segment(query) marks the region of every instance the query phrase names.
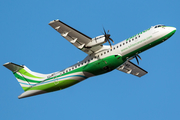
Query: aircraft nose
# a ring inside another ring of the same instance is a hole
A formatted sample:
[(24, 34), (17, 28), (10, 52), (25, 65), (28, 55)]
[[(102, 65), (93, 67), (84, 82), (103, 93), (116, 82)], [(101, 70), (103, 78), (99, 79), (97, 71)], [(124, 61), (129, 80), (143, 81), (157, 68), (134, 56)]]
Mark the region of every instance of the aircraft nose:
[(172, 35), (176, 32), (176, 28), (174, 27), (170, 27), (170, 28)]
[(174, 27), (167, 27), (167, 31), (166, 40), (172, 36), (176, 31), (176, 28)]

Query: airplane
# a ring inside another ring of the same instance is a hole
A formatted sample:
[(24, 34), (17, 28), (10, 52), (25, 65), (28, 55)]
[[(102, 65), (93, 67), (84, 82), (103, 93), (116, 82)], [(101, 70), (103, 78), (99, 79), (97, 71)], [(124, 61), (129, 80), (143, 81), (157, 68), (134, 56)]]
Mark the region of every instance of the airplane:
[[(98, 36), (94, 38), (91, 38), (66, 24), (59, 20), (53, 20), (48, 24), (53, 28), (63, 37), (80, 50), (86, 53), (87, 57), (83, 60), (61, 71), (56, 72), (48, 74), (43, 74), (31, 71), (29, 68), (24, 65), (18, 65), (14, 63), (10, 62), (4, 64), (5, 67), (12, 71), (17, 80), (25, 92), (18, 96), (18, 99), (32, 96), (41, 94), (55, 91), (64, 89), (80, 82), (88, 78), (106, 73), (111, 71), (115, 69), (121, 71), (125, 73), (135, 75), (133, 76), (141, 77), (148, 73), (148, 72), (138, 66), (139, 64), (138, 58), (141, 59), (141, 58), (138, 54), (155, 46), (165, 41), (169, 38), (176, 32), (176, 28), (174, 27), (162, 25), (157, 25), (150, 27), (150, 28), (139, 33), (114, 45), (111, 45), (111, 42), (115, 42), (110, 38), (109, 29), (107, 33), (103, 27), (104, 32), (103, 35)], [(138, 65), (136, 65), (130, 61), (135, 58), (137, 61)], [(107, 42), (110, 44), (108, 45), (102, 45)]]

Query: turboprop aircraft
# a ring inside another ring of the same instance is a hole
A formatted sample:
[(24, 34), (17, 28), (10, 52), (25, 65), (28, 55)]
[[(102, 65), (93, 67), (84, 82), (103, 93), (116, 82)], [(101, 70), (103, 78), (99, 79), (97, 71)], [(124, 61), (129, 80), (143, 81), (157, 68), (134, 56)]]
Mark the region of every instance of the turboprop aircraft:
[[(18, 81), (25, 92), (18, 96), (18, 98), (23, 98), (40, 94), (46, 93), (63, 89), (69, 87), (86, 79), (90, 77), (95, 76), (109, 72), (115, 69), (135, 76), (140, 77), (144, 76), (148, 72), (131, 62), (130, 60), (134, 58), (136, 59), (138, 64), (139, 64), (138, 58), (141, 58), (138, 54), (161, 43), (165, 41), (169, 38), (176, 32), (176, 29), (177, 28), (163, 25), (156, 25), (135, 35), (116, 44), (112, 46), (110, 42), (114, 42), (110, 37), (109, 31), (106, 32), (104, 28), (104, 35), (98, 36), (94, 38), (91, 38), (64, 23), (59, 20), (54, 20), (49, 23), (50, 26), (60, 33), (62, 37), (63, 37), (80, 50), (87, 53), (87, 57), (83, 60), (61, 71), (49, 74), (43, 74), (34, 72), (29, 69), (24, 65), (19, 65), (9, 62), (4, 64), (5, 67), (12, 71)], [(107, 42), (110, 44), (110, 45), (102, 45)]]

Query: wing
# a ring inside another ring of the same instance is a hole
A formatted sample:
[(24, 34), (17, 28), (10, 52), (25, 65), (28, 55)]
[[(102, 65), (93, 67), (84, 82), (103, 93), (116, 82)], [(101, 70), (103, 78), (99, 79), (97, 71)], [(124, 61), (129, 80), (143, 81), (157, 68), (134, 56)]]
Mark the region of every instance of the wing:
[(141, 77), (148, 73), (148, 72), (144, 70), (138, 66), (133, 63), (129, 61), (126, 61), (125, 63), (117, 68), (117, 70), (130, 74), (134, 75), (138, 77)]
[(59, 20), (55, 20), (53, 21), (52, 21), (48, 24), (52, 27), (58, 32), (60, 33), (62, 37), (63, 37), (76, 47), (81, 50), (88, 54), (90, 54), (102, 48), (102, 45), (100, 45), (92, 47), (86, 47), (87, 44), (91, 42), (92, 42), (92, 38), (91, 38), (75, 29), (62, 22)]

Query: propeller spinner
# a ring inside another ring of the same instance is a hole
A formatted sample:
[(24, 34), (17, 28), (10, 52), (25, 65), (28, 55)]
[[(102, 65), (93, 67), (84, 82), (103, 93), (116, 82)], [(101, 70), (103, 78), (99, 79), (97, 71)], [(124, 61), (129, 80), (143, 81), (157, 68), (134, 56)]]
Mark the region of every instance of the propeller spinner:
[(107, 34), (105, 30), (104, 27), (103, 28), (104, 32), (105, 42), (107, 42), (107, 40), (110, 45), (110, 46), (112, 50), (112, 46), (110, 41), (112, 41), (114, 44), (114, 41), (109, 37), (112, 35), (108, 34), (109, 33), (109, 29), (108, 31)]
[[(105, 38), (105, 42), (107, 42), (107, 40), (110, 45), (110, 46), (112, 50), (112, 46), (110, 41), (112, 41), (114, 44), (114, 41), (109, 37), (112, 35), (108, 34), (109, 33), (109, 29), (108, 31), (107, 34), (103, 26), (104, 34)], [(135, 57), (138, 64), (139, 66), (139, 62), (138, 57), (141, 61), (142, 60), (140, 56), (138, 54), (134, 56), (134, 59)]]

